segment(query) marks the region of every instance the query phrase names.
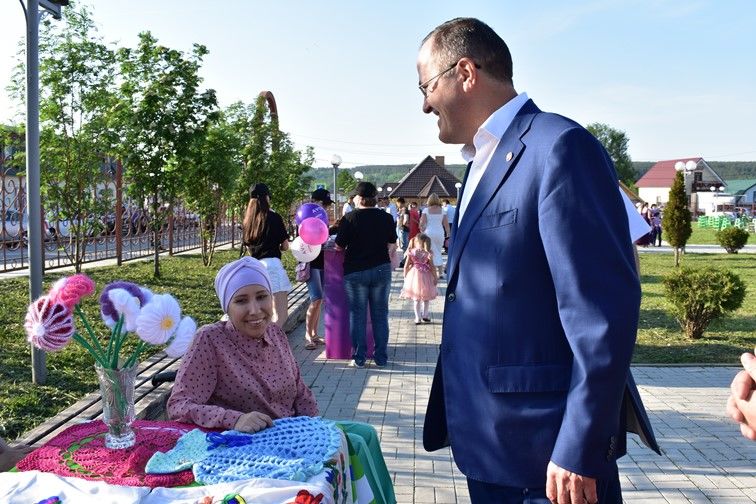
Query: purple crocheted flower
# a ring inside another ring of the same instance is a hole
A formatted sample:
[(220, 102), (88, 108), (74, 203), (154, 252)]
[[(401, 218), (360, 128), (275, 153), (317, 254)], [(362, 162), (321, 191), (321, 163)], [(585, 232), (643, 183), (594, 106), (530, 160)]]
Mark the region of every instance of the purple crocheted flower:
[(142, 306), (148, 301), (146, 294), (139, 286), (133, 283), (124, 281), (117, 281), (109, 284), (105, 287), (101, 294), (99, 302), (100, 302), (102, 318), (106, 323), (110, 320), (115, 324), (118, 320), (120, 315), (116, 309), (108, 293), (114, 289), (123, 289), (133, 296), (137, 298)]

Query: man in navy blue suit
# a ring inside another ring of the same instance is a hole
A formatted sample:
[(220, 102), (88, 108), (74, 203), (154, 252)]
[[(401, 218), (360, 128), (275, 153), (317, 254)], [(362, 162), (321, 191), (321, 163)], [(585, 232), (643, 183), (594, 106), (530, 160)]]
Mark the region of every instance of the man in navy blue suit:
[(440, 25), (424, 39), (416, 62), (425, 113), (436, 115), (441, 142), (463, 145), (462, 153), (469, 163), (453, 227), (454, 240), (448, 254), (448, 276), (441, 347), (424, 426), (424, 446), (430, 451), (451, 445), (456, 463), (467, 478), (472, 502), (622, 503), (616, 460), (626, 452), (626, 431), (636, 432), (651, 449), (659, 450), (629, 370), (636, 334), (641, 293), (624, 207), (617, 189), (617, 176), (605, 149), (584, 128), (567, 118), (541, 111), (524, 93), (518, 94), (513, 85), (511, 56), (505, 43), (491, 28), (476, 19), (458, 18)]

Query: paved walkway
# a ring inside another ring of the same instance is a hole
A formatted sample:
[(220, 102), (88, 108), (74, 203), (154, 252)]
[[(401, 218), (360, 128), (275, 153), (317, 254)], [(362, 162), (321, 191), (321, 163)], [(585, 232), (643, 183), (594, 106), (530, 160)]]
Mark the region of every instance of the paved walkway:
[[(389, 367), (380, 370), (372, 366), (362, 369), (347, 367), (347, 361), (326, 360), (323, 347), (311, 351), (304, 349), (304, 327), (300, 326), (290, 338), (306, 381), (313, 389), (324, 417), (369, 422), (378, 430), (387, 464), (393, 475), (398, 503), (469, 503), (465, 478), (454, 465), (449, 448), (429, 454), (422, 449), (422, 426), (441, 335), (442, 297), (431, 303), (431, 324), (415, 326), (411, 302), (399, 299), (401, 275), (397, 270), (394, 274), (390, 303), (390, 322)], [(756, 503), (756, 444), (741, 437), (738, 428), (726, 419), (724, 409), (728, 385), (737, 368), (665, 367), (636, 367), (633, 371), (664, 453), (662, 457), (640, 446), (635, 435), (629, 438), (629, 455), (619, 461), (625, 502), (634, 504), (673, 503)]]

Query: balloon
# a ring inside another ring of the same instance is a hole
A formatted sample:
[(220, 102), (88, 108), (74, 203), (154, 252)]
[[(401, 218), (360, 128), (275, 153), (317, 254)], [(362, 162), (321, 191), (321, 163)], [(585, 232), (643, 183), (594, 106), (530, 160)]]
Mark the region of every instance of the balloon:
[(321, 245), (327, 241), (329, 234), (327, 225), (325, 224), (319, 219), (315, 217), (310, 217), (303, 220), (299, 226), (299, 237), (301, 237), (304, 243), (311, 245)]
[(321, 220), (327, 226), (329, 223), (327, 212), (319, 205), (315, 203), (306, 203), (301, 205), (297, 211), (295, 217), (296, 224), (299, 225), (307, 218), (315, 217)]
[(321, 245), (310, 245), (302, 241), (301, 237), (296, 237), (290, 244), (291, 253), (298, 262), (309, 262), (315, 259), (319, 254), (321, 250)]

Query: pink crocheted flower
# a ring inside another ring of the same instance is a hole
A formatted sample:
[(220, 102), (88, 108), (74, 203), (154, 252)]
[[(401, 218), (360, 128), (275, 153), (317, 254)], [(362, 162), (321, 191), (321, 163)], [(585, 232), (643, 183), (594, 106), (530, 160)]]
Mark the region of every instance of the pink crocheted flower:
[(79, 303), (82, 298), (94, 293), (95, 289), (95, 283), (87, 275), (81, 274), (76, 274), (69, 277), (65, 277), (57, 281), (50, 290), (49, 296), (54, 303), (59, 303), (71, 310)]
[(49, 296), (42, 296), (29, 306), (24, 326), (28, 337), (28, 341), (36, 347), (45, 351), (56, 351), (61, 349), (67, 344), (74, 333), (75, 329), (72, 315), (69, 309), (63, 304), (54, 302)]

